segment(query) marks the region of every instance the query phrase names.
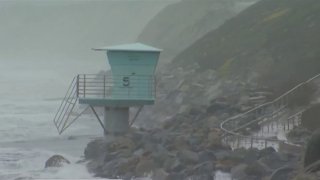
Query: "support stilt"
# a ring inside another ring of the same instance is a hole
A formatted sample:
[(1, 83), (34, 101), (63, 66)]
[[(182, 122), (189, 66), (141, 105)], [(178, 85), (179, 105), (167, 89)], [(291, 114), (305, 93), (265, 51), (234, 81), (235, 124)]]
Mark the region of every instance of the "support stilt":
[(93, 107), (93, 106), (90, 105), (90, 107), (97, 119), (102, 128), (103, 128), (105, 136), (107, 133), (108, 135), (108, 133), (104, 125), (99, 117), (97, 113)]

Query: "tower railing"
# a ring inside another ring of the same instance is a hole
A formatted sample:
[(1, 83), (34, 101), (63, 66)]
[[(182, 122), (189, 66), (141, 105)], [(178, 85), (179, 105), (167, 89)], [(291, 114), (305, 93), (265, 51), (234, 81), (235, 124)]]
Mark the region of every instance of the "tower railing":
[(112, 75), (114, 76), (109, 75), (85, 74), (81, 74), (77, 76), (77, 93), (79, 98), (101, 98), (106, 99), (104, 98), (127, 99), (136, 99), (143, 98), (154, 99), (156, 94), (155, 89), (155, 84), (156, 84), (154, 76), (142, 75), (134, 75), (130, 76), (126, 75)]
[[(240, 144), (244, 144), (245, 147), (249, 147), (264, 148), (270, 146), (277, 145), (284, 142), (284, 140), (273, 136), (267, 136), (263, 134), (257, 135), (253, 135), (252, 132), (246, 132), (255, 125), (267, 124), (267, 133), (269, 133), (270, 129), (277, 131), (279, 130), (288, 131), (292, 129), (296, 126), (300, 125), (302, 113), (306, 110), (306, 107), (298, 109), (299, 110), (289, 112), (288, 109), (291, 99), (303, 91), (305, 86), (315, 82), (315, 81), (320, 79), (320, 73), (312, 78), (304, 82), (299, 84), (290, 90), (286, 92), (282, 95), (272, 101), (265, 103), (254, 108), (246, 112), (229, 118), (224, 121), (220, 124), (220, 128), (224, 131), (223, 141), (228, 144), (235, 148), (244, 147)], [(285, 115), (288, 117), (283, 117)]]

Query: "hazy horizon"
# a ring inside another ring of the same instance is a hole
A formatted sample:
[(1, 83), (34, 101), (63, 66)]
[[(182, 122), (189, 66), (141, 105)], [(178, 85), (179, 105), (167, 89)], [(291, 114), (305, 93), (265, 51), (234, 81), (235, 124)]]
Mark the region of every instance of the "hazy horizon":
[(76, 74), (81, 73), (97, 73), (108, 68), (104, 52), (94, 52), (90, 48), (119, 44), (135, 42), (137, 37), (149, 20), (160, 10), (168, 4), (176, 1), (145, 1), (137, 0), (115, 1), (74, 1), (30, 0), (26, 1), (16, 0), (14, 1), (0, 1), (0, 24), (2, 28), (0, 30), (0, 58), (1, 68), (0, 81), (3, 85), (0, 91), (1, 96), (9, 99), (16, 98), (54, 98), (63, 96), (69, 83)]

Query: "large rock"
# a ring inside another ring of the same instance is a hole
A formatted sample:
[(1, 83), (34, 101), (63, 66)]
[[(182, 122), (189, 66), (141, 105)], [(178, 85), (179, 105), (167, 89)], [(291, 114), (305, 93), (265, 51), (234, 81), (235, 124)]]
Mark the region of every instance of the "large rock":
[(173, 156), (168, 156), (170, 157), (166, 158), (165, 162), (163, 163), (163, 167), (166, 171), (171, 172), (179, 172), (186, 168), (185, 167), (186, 164), (182, 163), (177, 157)]
[(240, 148), (228, 153), (228, 151), (225, 152), (226, 156), (225, 155), (224, 159), (227, 159), (235, 163), (239, 163), (243, 162), (244, 163), (248, 163), (248, 164), (256, 161), (259, 157), (259, 153), (258, 149), (248, 149)]
[(310, 174), (309, 174), (300, 174), (296, 176), (293, 180), (319, 180), (318, 176), (317, 178), (316, 175)]
[(135, 170), (136, 174), (137, 175), (141, 177), (142, 176), (150, 174), (156, 167), (156, 166), (153, 160), (148, 158), (141, 158), (137, 165), (136, 166)]
[(97, 175), (98, 176), (106, 178), (117, 178), (118, 180), (118, 177), (124, 178), (125, 177), (133, 177), (136, 166), (138, 162), (138, 158), (134, 157), (128, 159), (124, 158), (121, 158), (115, 159), (111, 161), (107, 162), (101, 167), (98, 168), (99, 170), (100, 171), (96, 173)]
[(165, 170), (161, 169), (156, 169), (155, 171), (154, 169), (152, 176), (152, 180), (167, 180), (169, 175)]
[(317, 130), (312, 136), (309, 142), (308, 143), (307, 148), (305, 154), (304, 162), (304, 166), (306, 167), (315, 162), (319, 160), (320, 160), (320, 130)]
[(100, 138), (90, 142), (85, 149), (84, 154), (86, 159), (101, 159), (105, 153), (107, 149), (108, 142), (106, 138)]
[(212, 128), (219, 125), (219, 119), (215, 116), (213, 115), (209, 117), (208, 118), (206, 122), (206, 125), (210, 128)]
[(196, 153), (189, 150), (185, 150), (187, 149), (180, 151), (177, 155), (179, 159), (183, 162), (188, 163), (195, 163), (199, 162), (199, 155)]
[(305, 168), (305, 172), (310, 173), (316, 172), (320, 171), (320, 160), (318, 161), (317, 161), (311, 164)]
[(264, 164), (269, 168), (274, 170), (284, 166), (285, 165), (290, 161), (290, 156), (288, 154), (278, 153), (280, 152), (275, 152), (264, 156), (259, 159), (259, 163), (260, 162)]
[(312, 135), (312, 132), (306, 128), (305, 128), (301, 126), (298, 126), (293, 129), (287, 134), (287, 139), (288, 137), (289, 141), (295, 144), (299, 144), (304, 146), (309, 139)]
[(191, 179), (198, 180), (196, 179), (207, 180), (212, 180), (213, 178), (213, 173), (215, 169), (215, 168), (212, 162), (208, 161), (203, 163), (202, 163), (195, 166), (188, 170), (183, 174), (185, 174)]
[(245, 180), (245, 179), (247, 176), (245, 172), (245, 168), (246, 169), (248, 165), (244, 164), (240, 164), (236, 166), (231, 169), (231, 173), (232, 177), (237, 179), (240, 180)]
[(258, 162), (253, 163), (249, 164), (245, 170), (245, 173), (250, 176), (261, 177), (265, 176), (267, 173), (268, 172), (266, 167), (260, 163)]
[(272, 154), (276, 152), (276, 150), (272, 147), (267, 147), (261, 150), (260, 151), (260, 157), (264, 157)]
[(134, 150), (136, 146), (132, 139), (128, 137), (118, 137), (113, 140), (113, 141), (108, 144), (108, 151), (111, 152), (115, 152), (121, 150), (132, 150), (132, 151)]
[(182, 173), (178, 173), (172, 172), (174, 173), (170, 173), (167, 178), (166, 180), (185, 180), (185, 178), (183, 174)]
[(295, 168), (291, 166), (288, 166), (280, 168), (273, 172), (270, 178), (270, 180), (279, 180), (290, 179), (291, 175), (291, 174), (295, 169)]
[(316, 130), (316, 129), (320, 128), (320, 104), (318, 104), (313, 106), (304, 112), (303, 111), (301, 122), (302, 120), (302, 126), (312, 131)]
[(208, 133), (208, 146), (211, 147), (218, 147), (222, 146), (222, 142), (221, 139), (219, 132), (215, 131), (212, 131)]
[(64, 156), (59, 155), (55, 155), (51, 157), (46, 161), (45, 166), (45, 168), (54, 167), (61, 167), (65, 164), (70, 164), (70, 161), (63, 157)]
[(216, 157), (213, 151), (211, 151), (205, 150), (207, 151), (203, 151), (199, 153), (199, 161), (201, 162), (212, 161), (216, 161), (217, 158)]

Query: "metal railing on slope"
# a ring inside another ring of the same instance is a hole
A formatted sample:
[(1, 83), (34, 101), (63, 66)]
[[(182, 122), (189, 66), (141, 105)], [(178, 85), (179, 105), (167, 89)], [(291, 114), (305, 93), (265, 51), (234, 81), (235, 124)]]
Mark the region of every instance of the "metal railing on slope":
[[(268, 144), (284, 142), (276, 138), (265, 137), (263, 136), (243, 135), (238, 131), (244, 130), (256, 123), (269, 122), (278, 122), (280, 117), (286, 110), (289, 104), (289, 99), (301, 90), (306, 85), (320, 78), (320, 73), (312, 78), (304, 82), (299, 84), (274, 100), (258, 106), (246, 112), (232, 117), (227, 119), (220, 124), (220, 128), (224, 131), (223, 141), (226, 143), (232, 142), (235, 147), (239, 147), (240, 141), (249, 142), (251, 148), (257, 145), (262, 142), (264, 147), (268, 147)], [(301, 116), (305, 109), (304, 109), (292, 115), (283, 122), (282, 121), (284, 130), (290, 130), (295, 124), (299, 125), (301, 120)]]

